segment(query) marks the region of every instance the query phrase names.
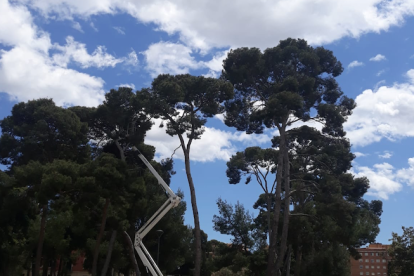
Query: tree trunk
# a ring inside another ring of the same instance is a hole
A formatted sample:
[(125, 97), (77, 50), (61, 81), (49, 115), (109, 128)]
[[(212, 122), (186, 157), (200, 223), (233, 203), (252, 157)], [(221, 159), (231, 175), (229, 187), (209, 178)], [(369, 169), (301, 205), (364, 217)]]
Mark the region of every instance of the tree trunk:
[(136, 276), (140, 276), (141, 275), (139, 269), (135, 256), (134, 250), (134, 246), (130, 237), (126, 231), (124, 231), (123, 234), (125, 241), (126, 242), (130, 258), (130, 260), (134, 268)]
[(54, 258), (54, 260), (52, 262), (51, 271), (50, 275), (52, 276), (56, 276), (56, 258)]
[(42, 276), (47, 276), (48, 274), (48, 259), (45, 257), (43, 261), (42, 274)]
[(272, 212), (271, 204), (271, 200), (270, 195), (267, 191), (266, 193), (267, 207), (267, 214), (268, 238), (268, 242), (270, 245), (271, 228), (271, 210)]
[(42, 208), (42, 214), (40, 230), (39, 238), (36, 255), (35, 266), (35, 270), (33, 274), (35, 276), (39, 276), (40, 264), (41, 263), (42, 251), (44, 240), (46, 223), (47, 213), (47, 204), (44, 204)]
[(5, 276), (9, 276), (9, 272), (8, 271), (9, 269), (7, 264), (5, 264), (5, 265), (1, 271), (0, 270), (0, 275)]
[(297, 251), (296, 249), (295, 260), (296, 260), (294, 272), (294, 276), (300, 276), (300, 273), (302, 261), (302, 251), (299, 244)]
[(201, 268), (201, 233), (200, 228), (199, 215), (196, 201), (196, 197), (193, 179), (192, 179), (190, 167), (190, 160), (188, 148), (186, 148), (183, 142), (182, 147), (184, 153), (185, 159), (185, 165), (186, 173), (190, 189), (192, 207), (194, 219), (195, 239), (195, 263), (194, 276), (200, 276)]
[(281, 240), (281, 244), (279, 250), (279, 257), (276, 263), (276, 270), (278, 271), (282, 265), (283, 257), (285, 255), (287, 247), (287, 242), (289, 226), (290, 208), (290, 177), (289, 172), (290, 168), (289, 161), (288, 150), (286, 147), (283, 154), (284, 158), (284, 170), (283, 179), (285, 191), (284, 204), (284, 211), (283, 226)]
[(116, 239), (117, 231), (113, 230), (112, 233), (109, 244), (108, 249), (108, 250), (105, 262), (103, 269), (101, 273), (101, 276), (106, 276), (109, 265), (111, 258), (112, 253), (115, 240)]
[(63, 260), (62, 257), (60, 257), (58, 269), (57, 274), (59, 276), (61, 276), (62, 264)]
[(291, 248), (289, 247), (287, 255), (287, 259), (286, 262), (287, 260), (286, 271), (286, 276), (290, 276), (290, 272), (291, 260)]
[(100, 245), (103, 235), (105, 227), (107, 216), (107, 211), (110, 200), (108, 199), (106, 199), (103, 211), (102, 219), (99, 233), (97, 237), (96, 244), (94, 250), (93, 258), (92, 271), (92, 276), (97, 276), (97, 266), (99, 254), (99, 249)]
[(283, 152), (285, 149), (285, 126), (281, 126), (279, 130), (280, 134), (280, 140), (279, 151), (277, 172), (276, 179), (275, 204), (274, 214), (272, 224), (272, 229), (270, 237), (269, 252), (267, 268), (267, 276), (273, 276), (277, 275), (276, 265), (277, 255), (276, 250), (277, 244), (278, 230), (281, 206), (281, 192), (282, 180), (284, 157)]
[(113, 141), (115, 142), (115, 144), (117, 147), (119, 151), (120, 155), (122, 161), (126, 162), (126, 159), (124, 150), (119, 143), (118, 139)]

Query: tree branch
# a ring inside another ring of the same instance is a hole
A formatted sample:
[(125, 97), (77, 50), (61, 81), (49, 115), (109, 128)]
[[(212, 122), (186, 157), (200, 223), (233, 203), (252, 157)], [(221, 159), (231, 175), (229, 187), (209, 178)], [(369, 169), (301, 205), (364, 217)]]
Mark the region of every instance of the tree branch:
[(290, 192), (288, 196), (291, 197), (294, 193), (299, 192), (303, 192), (311, 194), (316, 194), (318, 193), (307, 190), (294, 190)]
[(187, 148), (188, 152), (190, 151), (190, 147), (193, 139), (194, 139), (195, 128), (194, 123), (194, 112), (193, 107), (191, 104), (192, 111), (190, 116), (192, 117), (190, 117), (191, 123), (191, 134), (189, 138), (189, 140), (187, 144)]
[(174, 154), (175, 154), (176, 150), (180, 148), (181, 147), (181, 143), (173, 152), (170, 159), (172, 159)]
[(253, 171), (254, 169), (254, 174), (256, 177), (257, 181), (262, 188), (265, 193), (266, 191), (266, 190), (263, 185), (262, 181), (257, 171), (260, 170), (256, 167), (258, 166), (252, 166)]
[(314, 217), (314, 216), (308, 214), (300, 213), (292, 213), (294, 214), (291, 213), (288, 215), (293, 216), (301, 216)]
[(314, 187), (318, 190), (320, 189), (317, 187), (318, 183), (314, 181), (310, 180), (296, 179), (291, 179), (290, 182), (294, 182), (295, 181), (309, 183), (313, 184), (313, 188)]

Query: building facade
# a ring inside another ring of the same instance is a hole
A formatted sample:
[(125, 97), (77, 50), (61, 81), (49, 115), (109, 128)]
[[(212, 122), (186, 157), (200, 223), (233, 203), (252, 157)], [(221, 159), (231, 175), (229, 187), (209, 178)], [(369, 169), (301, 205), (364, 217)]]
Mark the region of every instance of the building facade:
[(351, 276), (359, 276), (363, 275), (368, 276), (387, 276), (388, 268), (388, 263), (390, 259), (387, 251), (390, 245), (385, 245), (378, 243), (374, 243), (365, 248), (358, 249), (358, 251), (361, 255), (361, 258), (358, 260), (351, 258)]

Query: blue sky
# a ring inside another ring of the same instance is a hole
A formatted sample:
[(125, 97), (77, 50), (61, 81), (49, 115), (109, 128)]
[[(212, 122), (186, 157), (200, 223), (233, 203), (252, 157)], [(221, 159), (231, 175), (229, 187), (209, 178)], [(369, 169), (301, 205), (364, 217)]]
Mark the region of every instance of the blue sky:
[[(90, 0), (0, 0), (0, 119), (8, 115), (16, 102), (50, 96), (60, 106), (79, 105), (95, 106), (101, 102), (106, 91), (124, 84), (138, 89), (147, 86), (158, 73), (205, 75), (215, 77), (219, 75), (222, 61), (229, 49), (243, 46), (264, 48), (276, 46), (279, 41), (288, 37), (304, 38), (314, 46), (322, 46), (333, 51), (346, 69), (337, 80), (345, 94), (355, 99), (358, 106), (346, 124), (347, 134), (357, 155), (351, 172), (358, 176), (367, 176), (372, 184), (366, 199), (380, 199), (384, 202), (381, 229), (377, 242), (387, 243), (392, 231), (401, 233), (401, 226), (413, 226), (414, 150), (411, 146), (414, 140), (414, 122), (412, 114), (414, 107), (414, 1), (393, 0), (388, 1), (370, 0), (329, 1), (325, 0), (269, 1), (239, 0), (236, 4), (226, 1), (156, 0), (152, 1)], [(255, 214), (252, 206), (261, 191), (257, 183), (233, 185), (228, 184), (225, 173), (227, 160), (237, 151), (253, 145), (268, 147), (272, 131), (256, 136), (237, 132), (225, 126), (219, 118), (211, 118), (201, 140), (195, 142), (192, 151), (192, 172), (195, 183), (202, 229), (213, 239), (227, 241), (231, 238), (213, 231), (212, 216), (217, 213), (216, 200), (221, 197), (231, 203), (239, 201)], [(158, 158), (169, 157), (180, 142), (166, 135), (156, 124), (147, 136), (146, 142), (156, 146)], [(174, 190), (180, 189), (184, 191), (188, 205), (186, 224), (193, 224), (189, 193), (181, 153), (177, 152), (175, 159), (176, 174), (171, 185)]]

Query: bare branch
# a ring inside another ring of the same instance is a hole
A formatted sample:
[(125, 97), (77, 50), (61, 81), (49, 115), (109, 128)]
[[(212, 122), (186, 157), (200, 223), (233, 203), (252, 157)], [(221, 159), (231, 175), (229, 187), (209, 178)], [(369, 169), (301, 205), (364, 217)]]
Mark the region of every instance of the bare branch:
[(254, 173), (256, 177), (257, 181), (262, 188), (264, 192), (267, 192), (263, 185), (263, 183), (258, 173), (258, 171), (261, 171), (256, 167), (258, 166), (252, 166), (252, 168), (254, 171)]
[(275, 180), (273, 182), (271, 190), (271, 192), (272, 194), (274, 189), (275, 189), (277, 182), (277, 178), (275, 175)]
[(318, 193), (307, 190), (294, 190), (289, 193), (289, 197), (290, 197), (296, 192), (303, 192), (311, 194), (316, 194)]
[(175, 154), (176, 150), (177, 150), (181, 147), (181, 143), (173, 152), (170, 159), (172, 159), (174, 154)]
[(288, 215), (293, 216), (301, 216), (314, 217), (314, 216), (308, 214), (300, 213), (292, 213), (294, 214), (291, 213)]
[(314, 181), (310, 180), (296, 179), (291, 179), (290, 182), (294, 182), (295, 181), (308, 183), (313, 184), (312, 186), (316, 188), (318, 190), (320, 189), (317, 187), (318, 183)]

